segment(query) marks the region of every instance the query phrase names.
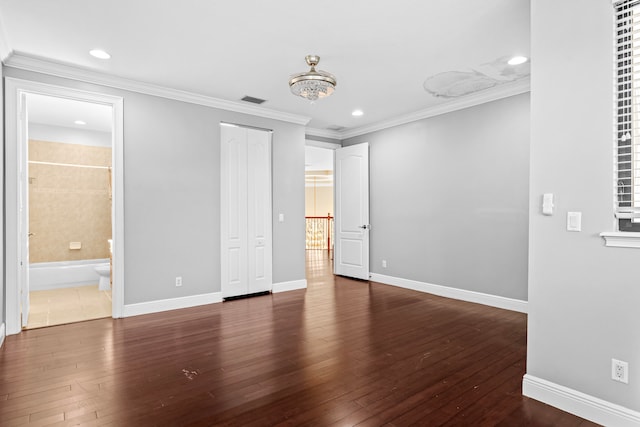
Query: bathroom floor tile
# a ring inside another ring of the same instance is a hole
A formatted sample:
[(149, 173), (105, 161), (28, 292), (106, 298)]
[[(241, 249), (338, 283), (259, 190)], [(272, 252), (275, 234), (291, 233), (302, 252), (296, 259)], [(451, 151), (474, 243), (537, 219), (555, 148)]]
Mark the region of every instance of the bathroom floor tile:
[(48, 291), (33, 291), (29, 293), (30, 295), (30, 299), (31, 303), (44, 303), (48, 302), (49, 296)]
[(62, 324), (76, 322), (84, 319), (85, 315), (80, 308), (76, 309), (69, 309), (61, 311), (56, 311), (49, 314), (49, 320), (51, 324)]
[(110, 317), (112, 312), (111, 291), (100, 291), (97, 284), (87, 286), (63, 288), (51, 290), (37, 291), (30, 292), (30, 311), (27, 329), (56, 325), (106, 317)]
[(34, 312), (33, 307), (30, 311), (28, 322), (29, 327), (38, 327), (47, 326), (48, 322), (48, 310), (43, 312)]
[(29, 317), (39, 314), (48, 314), (49, 310), (49, 305), (47, 300), (46, 300), (42, 302), (38, 301), (34, 301), (33, 299), (30, 299), (30, 304)]
[[(105, 305), (99, 303), (95, 304), (87, 304), (81, 306), (81, 310), (84, 315), (89, 318), (97, 318), (104, 317), (105, 309)], [(110, 310), (110, 305), (109, 308)]]
[(96, 292), (99, 292), (97, 283), (96, 285), (90, 285), (74, 288), (79, 295), (83, 295), (94, 296)]

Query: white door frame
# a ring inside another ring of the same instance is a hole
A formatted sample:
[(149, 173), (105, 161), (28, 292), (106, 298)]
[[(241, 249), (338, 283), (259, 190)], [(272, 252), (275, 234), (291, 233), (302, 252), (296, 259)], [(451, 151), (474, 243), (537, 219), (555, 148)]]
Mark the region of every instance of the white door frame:
[(21, 236), (19, 232), (19, 201), (20, 169), (20, 144), (26, 144), (26, 141), (20, 141), (21, 136), (26, 134), (26, 122), (21, 117), (23, 94), (39, 94), (107, 105), (112, 106), (112, 166), (113, 170), (112, 215), (113, 260), (112, 317), (117, 318), (123, 317), (124, 301), (124, 236), (123, 127), (123, 98), (119, 97), (8, 77), (5, 80), (5, 175), (6, 179), (5, 194), (5, 280), (6, 292), (5, 307), (7, 335), (20, 333), (21, 329), (21, 286), (19, 282), (20, 272), (20, 248), (26, 243), (27, 235)]

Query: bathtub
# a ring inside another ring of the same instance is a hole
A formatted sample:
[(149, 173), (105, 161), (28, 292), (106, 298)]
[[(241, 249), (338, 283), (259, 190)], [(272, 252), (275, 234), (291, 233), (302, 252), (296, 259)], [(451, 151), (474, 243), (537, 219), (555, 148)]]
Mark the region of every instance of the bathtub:
[(29, 288), (31, 291), (53, 289), (89, 285), (98, 283), (99, 277), (94, 268), (97, 264), (109, 263), (109, 258), (100, 259), (54, 262), (32, 263), (29, 267)]

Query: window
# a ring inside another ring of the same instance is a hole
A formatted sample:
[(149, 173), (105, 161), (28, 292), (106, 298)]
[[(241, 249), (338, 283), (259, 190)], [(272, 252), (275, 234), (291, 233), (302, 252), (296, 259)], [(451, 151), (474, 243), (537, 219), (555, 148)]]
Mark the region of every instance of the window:
[(616, 79), (616, 166), (615, 176), (616, 198), (616, 217), (618, 221), (619, 231), (627, 231), (640, 232), (640, 0), (624, 0), (614, 4), (616, 15), (615, 37), (616, 49), (615, 53)]

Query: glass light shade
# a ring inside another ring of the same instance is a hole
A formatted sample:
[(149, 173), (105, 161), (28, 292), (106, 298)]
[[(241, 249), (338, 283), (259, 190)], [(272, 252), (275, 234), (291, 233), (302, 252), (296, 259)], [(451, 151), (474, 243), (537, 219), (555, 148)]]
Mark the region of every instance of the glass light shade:
[(292, 93), (312, 101), (329, 96), (334, 92), (335, 86), (329, 82), (316, 80), (302, 80), (290, 85)]
[(310, 71), (293, 75), (289, 81), (290, 89), (293, 94), (312, 101), (329, 96), (334, 92), (337, 82), (335, 78), (332, 74), (322, 71), (317, 71), (315, 67), (319, 61), (320, 57), (313, 55), (308, 55), (305, 59), (311, 67)]

